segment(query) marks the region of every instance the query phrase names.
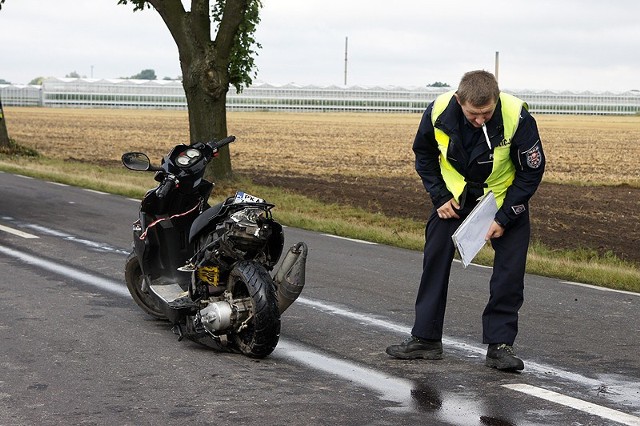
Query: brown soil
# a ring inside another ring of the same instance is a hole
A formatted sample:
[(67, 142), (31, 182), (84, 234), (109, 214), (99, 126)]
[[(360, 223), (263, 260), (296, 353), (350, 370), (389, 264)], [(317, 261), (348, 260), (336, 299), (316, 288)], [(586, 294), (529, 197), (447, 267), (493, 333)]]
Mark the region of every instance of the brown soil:
[[(640, 188), (625, 186), (608, 187), (600, 186), (580, 187), (547, 183), (543, 183), (530, 202), (533, 239), (553, 249), (588, 249), (597, 251), (601, 255), (612, 253), (620, 258), (640, 265)], [(389, 216), (408, 218), (425, 221), (432, 207), (431, 202), (419, 179), (393, 178), (358, 179), (337, 175), (332, 176), (275, 175), (256, 170), (247, 174), (258, 184), (283, 187), (326, 202), (346, 204), (373, 212), (379, 212)]]

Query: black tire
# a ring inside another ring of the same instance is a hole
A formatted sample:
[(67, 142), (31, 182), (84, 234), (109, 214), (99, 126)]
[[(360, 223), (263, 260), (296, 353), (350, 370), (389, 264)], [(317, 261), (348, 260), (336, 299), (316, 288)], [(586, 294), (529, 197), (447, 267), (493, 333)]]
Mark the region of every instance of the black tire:
[(125, 266), (125, 279), (129, 292), (134, 300), (141, 309), (149, 315), (157, 319), (167, 320), (167, 317), (163, 313), (159, 306), (159, 301), (152, 295), (143, 292), (141, 287), (142, 287), (143, 278), (142, 271), (139, 264), (138, 259), (134, 252), (131, 252), (127, 258)]
[(229, 276), (229, 286), (234, 298), (242, 298), (251, 297), (253, 316), (247, 327), (239, 332), (231, 335), (231, 340), (240, 352), (252, 358), (263, 358), (269, 355), (276, 347), (279, 339), (281, 324), (274, 282), (263, 266), (254, 262), (242, 261), (235, 265)]

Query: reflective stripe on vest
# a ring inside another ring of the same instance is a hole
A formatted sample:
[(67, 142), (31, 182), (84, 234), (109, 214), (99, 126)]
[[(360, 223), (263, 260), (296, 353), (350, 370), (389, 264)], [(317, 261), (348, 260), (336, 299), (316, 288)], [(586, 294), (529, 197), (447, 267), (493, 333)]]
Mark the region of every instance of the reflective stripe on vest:
[[(507, 189), (511, 184), (515, 176), (515, 167), (510, 158), (510, 150), (511, 140), (517, 129), (519, 123), (521, 108), (528, 108), (527, 104), (514, 96), (504, 93), (500, 93), (501, 109), (504, 128), (504, 139), (499, 145), (493, 149), (493, 164), (492, 171), (485, 182), (487, 186), (484, 190), (485, 194), (490, 191), (494, 193), (498, 207), (501, 207), (505, 197)], [(447, 151), (450, 137), (443, 131), (435, 127), (435, 123), (438, 117), (444, 112), (455, 92), (451, 91), (441, 95), (435, 100), (431, 117), (440, 154), (440, 166), (442, 175), (448, 190), (452, 193), (457, 203), (466, 185), (465, 179), (451, 164), (447, 158)]]

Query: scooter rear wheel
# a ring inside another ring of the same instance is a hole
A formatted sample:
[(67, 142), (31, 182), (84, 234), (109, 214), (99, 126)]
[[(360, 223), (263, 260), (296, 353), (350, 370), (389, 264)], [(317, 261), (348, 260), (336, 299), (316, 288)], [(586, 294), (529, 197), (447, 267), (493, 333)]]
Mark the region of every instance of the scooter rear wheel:
[(125, 280), (129, 291), (133, 299), (142, 310), (154, 318), (166, 320), (167, 318), (162, 312), (158, 305), (158, 301), (151, 295), (142, 291), (143, 277), (142, 271), (139, 264), (138, 259), (134, 252), (131, 252), (127, 258), (125, 266)]
[(248, 261), (242, 261), (234, 266), (229, 277), (229, 286), (234, 298), (243, 298), (250, 297), (252, 306), (252, 317), (244, 328), (239, 332), (231, 335), (231, 339), (239, 351), (252, 358), (263, 358), (269, 355), (276, 347), (279, 339), (281, 323), (274, 282), (262, 265)]

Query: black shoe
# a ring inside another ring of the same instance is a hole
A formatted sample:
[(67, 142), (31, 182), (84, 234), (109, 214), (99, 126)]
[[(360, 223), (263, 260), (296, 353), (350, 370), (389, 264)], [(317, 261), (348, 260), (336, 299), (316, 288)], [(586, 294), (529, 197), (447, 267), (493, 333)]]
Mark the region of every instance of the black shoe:
[(393, 357), (401, 359), (415, 359), (420, 358), (432, 360), (443, 359), (443, 351), (441, 341), (428, 341), (411, 336), (402, 343), (398, 345), (391, 345), (386, 348), (386, 353)]
[(515, 371), (524, 370), (524, 362), (516, 356), (512, 346), (502, 343), (504, 344), (492, 344), (488, 346), (485, 365), (489, 367), (496, 368), (499, 370)]

